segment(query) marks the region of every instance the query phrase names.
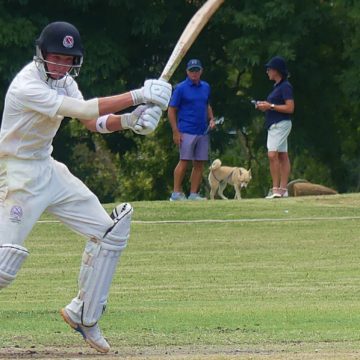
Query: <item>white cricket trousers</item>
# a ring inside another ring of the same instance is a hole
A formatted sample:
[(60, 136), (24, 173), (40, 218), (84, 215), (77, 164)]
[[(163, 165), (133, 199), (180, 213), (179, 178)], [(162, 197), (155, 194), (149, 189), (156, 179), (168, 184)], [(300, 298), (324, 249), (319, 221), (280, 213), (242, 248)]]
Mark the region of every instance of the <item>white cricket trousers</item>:
[(101, 239), (109, 227), (113, 225), (113, 221), (102, 206), (98, 199), (86, 186), (83, 182), (70, 173), (66, 166), (50, 157), (44, 160), (24, 160), (12, 158), (0, 158), (0, 244), (15, 244), (23, 246), (25, 240), (43, 212), (47, 211), (73, 230), (89, 238), (93, 237)]

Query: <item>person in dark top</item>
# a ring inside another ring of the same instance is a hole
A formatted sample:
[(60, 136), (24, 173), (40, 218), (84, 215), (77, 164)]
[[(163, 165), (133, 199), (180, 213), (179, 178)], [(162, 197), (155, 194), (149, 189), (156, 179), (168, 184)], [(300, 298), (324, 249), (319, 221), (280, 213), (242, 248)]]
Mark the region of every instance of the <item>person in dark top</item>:
[(295, 106), (293, 94), (293, 88), (288, 79), (288, 71), (285, 59), (280, 56), (274, 56), (265, 66), (269, 79), (275, 82), (273, 89), (265, 101), (256, 101), (256, 108), (265, 113), (265, 125), (268, 131), (267, 142), (268, 155), (272, 180), (272, 188), (267, 197), (268, 199), (279, 198), (288, 196), (287, 185), (291, 167), (288, 152), (288, 145), (287, 140), (292, 127), (291, 114), (293, 114)]

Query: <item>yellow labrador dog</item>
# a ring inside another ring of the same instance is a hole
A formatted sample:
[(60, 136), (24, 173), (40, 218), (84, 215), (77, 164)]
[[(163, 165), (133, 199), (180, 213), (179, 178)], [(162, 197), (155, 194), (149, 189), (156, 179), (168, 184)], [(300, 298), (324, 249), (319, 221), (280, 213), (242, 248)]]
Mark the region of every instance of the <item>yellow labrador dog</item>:
[(215, 159), (209, 168), (210, 172), (208, 178), (211, 190), (210, 191), (210, 199), (214, 200), (216, 192), (218, 192), (218, 194), (223, 200), (228, 198), (224, 196), (223, 192), (227, 185), (228, 184), (233, 185), (235, 190), (235, 195), (234, 199), (241, 200), (241, 188), (246, 188), (252, 177), (251, 173), (251, 169), (247, 170), (241, 167), (236, 167), (222, 166), (221, 160)]

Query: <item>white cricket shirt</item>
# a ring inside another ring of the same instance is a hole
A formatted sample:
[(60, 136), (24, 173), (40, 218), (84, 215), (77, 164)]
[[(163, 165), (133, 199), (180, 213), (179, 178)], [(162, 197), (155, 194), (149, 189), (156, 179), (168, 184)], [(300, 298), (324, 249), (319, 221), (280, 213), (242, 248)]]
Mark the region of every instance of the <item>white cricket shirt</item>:
[(75, 80), (71, 81), (66, 87), (52, 87), (52, 81), (46, 81), (41, 78), (41, 74), (34, 61), (24, 67), (16, 76), (10, 85), (5, 98), (4, 110), (3, 115), (0, 133), (0, 158), (9, 157), (13, 157), (23, 159), (43, 159), (49, 157), (53, 150), (52, 143), (54, 137), (64, 117), (56, 114), (65, 96), (81, 99), (84, 99)]

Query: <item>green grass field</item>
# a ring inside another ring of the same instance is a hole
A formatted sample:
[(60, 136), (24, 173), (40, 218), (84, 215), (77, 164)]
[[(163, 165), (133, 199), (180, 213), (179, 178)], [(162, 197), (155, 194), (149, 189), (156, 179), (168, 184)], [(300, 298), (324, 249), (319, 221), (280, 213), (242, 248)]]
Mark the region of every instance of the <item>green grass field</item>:
[(112, 348), (110, 355), (99, 356), (82, 341), (61, 319), (58, 311), (77, 293), (77, 276), (85, 240), (45, 214), (36, 226), (25, 244), (31, 253), (14, 284), (0, 292), (0, 358), (87, 359), (103, 358), (155, 359), (358, 359), (360, 354), (360, 193), (322, 197), (308, 197), (270, 200), (258, 199), (235, 201), (175, 202), (135, 202), (131, 237), (113, 282), (107, 311), (99, 323)]

